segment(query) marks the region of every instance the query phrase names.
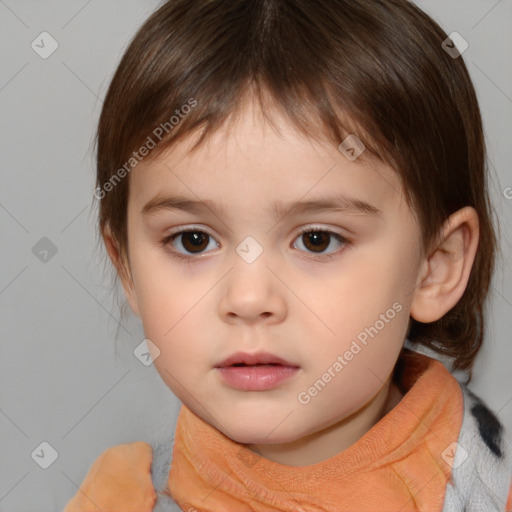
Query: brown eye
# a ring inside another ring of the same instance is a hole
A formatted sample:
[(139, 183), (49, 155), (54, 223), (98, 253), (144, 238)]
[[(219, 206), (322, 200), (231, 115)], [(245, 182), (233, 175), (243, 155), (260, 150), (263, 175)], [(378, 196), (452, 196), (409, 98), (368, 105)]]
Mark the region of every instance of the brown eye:
[(205, 233), (199, 232), (191, 232), (185, 232), (181, 234), (183, 247), (188, 251), (193, 253), (196, 252), (200, 252), (206, 248), (208, 244), (208, 240), (209, 236)]
[(329, 245), (330, 239), (330, 235), (325, 232), (315, 231), (317, 232), (307, 232), (302, 235), (302, 240), (304, 241), (304, 245), (310, 250), (317, 252), (323, 252)]
[[(304, 250), (312, 254), (316, 254), (325, 258), (334, 256), (341, 251), (339, 250), (349, 243), (347, 239), (337, 233), (326, 230), (316, 229), (303, 230), (298, 239), (300, 242), (297, 248)], [(334, 241), (334, 248), (330, 248), (334, 250), (327, 251)], [(302, 249), (301, 244), (305, 248)]]
[(177, 257), (187, 257), (202, 254), (212, 242), (214, 248), (219, 246), (209, 234), (199, 230), (182, 230), (182, 231), (169, 235), (162, 240), (162, 246), (170, 246), (169, 250)]

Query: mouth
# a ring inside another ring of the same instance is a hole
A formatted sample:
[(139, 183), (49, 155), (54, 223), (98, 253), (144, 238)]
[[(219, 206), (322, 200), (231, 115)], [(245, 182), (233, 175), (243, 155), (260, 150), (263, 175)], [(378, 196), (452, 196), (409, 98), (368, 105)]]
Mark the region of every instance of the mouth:
[(238, 367), (247, 366), (251, 367), (256, 366), (283, 366), (283, 365), (276, 363), (271, 363), (267, 364), (261, 363), (254, 364), (252, 365), (244, 363), (236, 363), (232, 365), (229, 366)]
[(264, 353), (253, 354), (241, 353), (236, 353), (215, 366), (222, 381), (230, 387), (234, 389), (245, 391), (267, 391), (278, 387), (281, 383), (295, 375), (300, 370), (298, 366), (272, 354)]
[(281, 366), (298, 368), (298, 366), (288, 361), (273, 354), (263, 352), (252, 354), (239, 352), (230, 356), (215, 366), (216, 368), (254, 366)]

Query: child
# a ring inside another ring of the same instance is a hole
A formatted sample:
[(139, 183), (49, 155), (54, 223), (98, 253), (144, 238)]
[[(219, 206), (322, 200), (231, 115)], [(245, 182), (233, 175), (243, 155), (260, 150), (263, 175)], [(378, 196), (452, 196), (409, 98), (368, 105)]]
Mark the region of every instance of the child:
[(106, 97), (98, 129), (97, 188), (100, 230), (133, 312), (141, 318), (149, 349), (159, 375), (183, 403), (174, 438), (153, 447), (142, 441), (112, 447), (98, 457), (65, 512), (181, 510), (190, 511), (511, 511), (511, 460), (505, 432), (494, 414), (437, 360), (410, 347), (425, 347), (453, 360), (453, 370), (471, 370), (484, 337), (484, 305), (493, 268), (495, 237), (487, 190), (484, 140), (477, 97), (457, 46), (432, 19), (406, 0), (169, 0), (146, 21), (123, 56)]

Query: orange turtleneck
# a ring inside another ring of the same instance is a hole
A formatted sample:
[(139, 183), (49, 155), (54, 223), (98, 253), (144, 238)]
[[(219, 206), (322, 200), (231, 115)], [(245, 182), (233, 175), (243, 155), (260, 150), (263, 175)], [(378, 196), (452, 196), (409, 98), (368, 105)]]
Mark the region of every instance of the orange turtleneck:
[[(457, 441), (463, 418), (463, 396), (458, 382), (439, 361), (404, 349), (396, 367), (394, 380), (404, 395), (403, 399), (352, 446), (325, 461), (307, 466), (291, 466), (279, 464), (256, 454), (244, 445), (235, 442), (182, 406), (177, 423), (172, 463), (168, 483), (171, 495), (183, 510), (209, 511), (282, 511), (291, 510), (324, 511), (418, 511), (422, 510), (441, 511), (451, 468), (443, 458), (443, 453), (452, 442)], [(126, 512), (152, 512), (157, 497), (151, 479), (152, 449), (148, 443), (136, 442), (108, 448), (92, 465), (79, 491), (63, 512), (121, 511)], [(512, 510), (512, 493), (508, 501), (507, 510)]]

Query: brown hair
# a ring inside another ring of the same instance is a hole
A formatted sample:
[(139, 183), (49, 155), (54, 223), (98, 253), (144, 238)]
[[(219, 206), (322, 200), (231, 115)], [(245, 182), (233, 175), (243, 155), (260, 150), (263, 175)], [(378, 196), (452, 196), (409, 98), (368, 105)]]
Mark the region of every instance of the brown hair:
[(203, 131), (194, 148), (239, 110), (248, 91), (255, 92), (263, 112), (272, 100), (301, 132), (315, 140), (325, 136), (337, 146), (349, 133), (356, 133), (366, 146), (366, 153), (392, 165), (401, 178), (408, 200), (420, 223), (424, 248), (429, 248), (449, 214), (465, 206), (475, 207), (480, 220), (480, 242), (466, 291), (458, 304), (441, 319), (428, 325), (412, 320), (407, 338), (454, 359), (453, 368), (470, 370), (484, 337), (484, 306), (494, 265), (496, 239), (487, 190), (486, 150), (477, 96), (462, 57), (452, 58), (441, 45), (448, 35), (426, 14), (406, 0), (174, 0), (164, 3), (141, 27), (122, 57), (106, 96), (97, 132), (97, 189), (100, 235), (108, 224), (123, 259), (127, 256), (127, 208), (129, 172), (137, 163), (137, 149), (157, 143), (148, 158), (153, 158), (196, 129)]

